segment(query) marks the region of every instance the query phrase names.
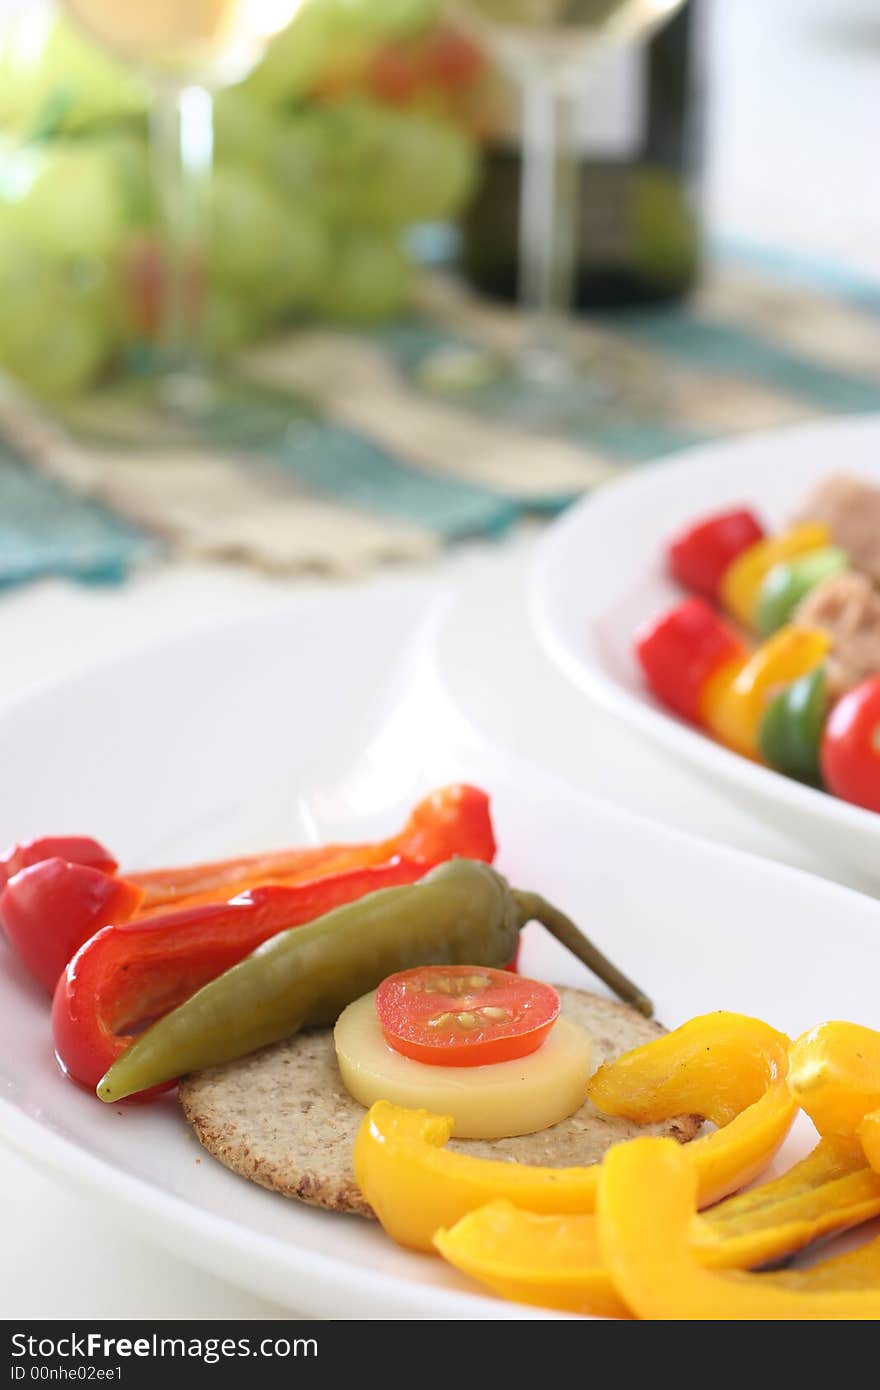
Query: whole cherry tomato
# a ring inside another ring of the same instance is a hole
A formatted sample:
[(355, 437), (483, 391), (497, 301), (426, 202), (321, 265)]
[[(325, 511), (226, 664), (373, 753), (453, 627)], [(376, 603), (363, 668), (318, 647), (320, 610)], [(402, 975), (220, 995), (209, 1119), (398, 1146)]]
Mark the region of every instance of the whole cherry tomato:
[(823, 778), (830, 791), (842, 799), (870, 810), (880, 812), (880, 676), (869, 678), (851, 690), (834, 705), (826, 725), (821, 747), (820, 759)]

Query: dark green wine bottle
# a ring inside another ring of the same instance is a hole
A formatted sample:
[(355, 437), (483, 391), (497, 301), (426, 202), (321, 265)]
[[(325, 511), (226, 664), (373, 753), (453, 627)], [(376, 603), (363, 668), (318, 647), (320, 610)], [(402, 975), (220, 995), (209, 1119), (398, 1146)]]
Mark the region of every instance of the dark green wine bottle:
[[(691, 0), (639, 55), (632, 54), (611, 73), (601, 90), (615, 109), (625, 112), (623, 138), (599, 134), (599, 147), (591, 149), (589, 123), (580, 157), (575, 301), (578, 308), (611, 307), (675, 299), (687, 293), (697, 277), (701, 258), (700, 183), (703, 103), (699, 4)], [(517, 145), (509, 136), (493, 139), (484, 150), (484, 178), (462, 224), (461, 269), (473, 286), (489, 296), (512, 300), (518, 291), (517, 237), (521, 159)]]

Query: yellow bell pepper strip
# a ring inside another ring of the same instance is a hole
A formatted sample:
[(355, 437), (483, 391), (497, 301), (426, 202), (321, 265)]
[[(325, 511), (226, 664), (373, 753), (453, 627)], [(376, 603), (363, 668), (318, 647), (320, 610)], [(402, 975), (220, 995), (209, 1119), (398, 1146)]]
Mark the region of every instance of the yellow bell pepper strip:
[(828, 527), (821, 523), (809, 522), (797, 526), (782, 534), (758, 541), (739, 554), (728, 567), (721, 578), (719, 591), (722, 604), (744, 627), (751, 628), (754, 624), (759, 593), (765, 578), (773, 567), (815, 550), (824, 549), (830, 545), (831, 537)]
[(877, 1320), (880, 1315), (880, 1236), (849, 1252), (806, 1269), (784, 1269), (757, 1276), (762, 1289), (765, 1285), (810, 1293), (833, 1292), (841, 1295), (849, 1291), (863, 1295), (856, 1311), (821, 1311), (817, 1301), (815, 1309), (798, 1315), (815, 1319), (832, 1317), (853, 1320)]
[(743, 1015), (722, 1011), (694, 1018), (675, 1030), (600, 1067), (589, 1082), (588, 1097), (601, 1112), (648, 1124), (678, 1113), (699, 1113), (719, 1127), (713, 1132), (697, 1138), (687, 1146), (689, 1158), (697, 1171), (700, 1206), (710, 1205), (757, 1178), (782, 1144), (798, 1111), (787, 1087), (789, 1039), (765, 1023)]
[(455, 1268), (499, 1295), (515, 1302), (567, 1312), (610, 1317), (629, 1317), (628, 1309), (615, 1288), (599, 1248), (596, 1215), (542, 1215), (518, 1208), (507, 1200), (496, 1200), (466, 1215), (450, 1229), (439, 1229), (434, 1237), (434, 1247)]
[(832, 1021), (820, 1025), (801, 1035), (792, 1045), (790, 1057), (789, 1087), (794, 1098), (813, 1122), (820, 1134), (854, 1138), (867, 1114), (880, 1108), (880, 1032), (852, 1023)]
[[(693, 1220), (690, 1239), (701, 1264), (713, 1268), (750, 1269), (789, 1255), (816, 1240), (864, 1222), (880, 1213), (880, 1177), (867, 1167), (859, 1146), (847, 1141), (823, 1139), (808, 1156), (780, 1178), (723, 1201)], [(628, 1316), (628, 1309), (617, 1292), (601, 1256), (596, 1215), (539, 1215), (519, 1209), (503, 1199), (464, 1216), (452, 1229), (437, 1231), (433, 1244), (450, 1264), (500, 1295), (522, 1303), (564, 1311), (609, 1316)]]
[(452, 1131), (453, 1118), (400, 1107), (381, 1100), (372, 1106), (359, 1129), (354, 1148), (354, 1171), (359, 1187), (387, 1233), (401, 1245), (431, 1251), (434, 1234), (440, 1227), (451, 1227), (464, 1215), (501, 1196), (526, 1209), (539, 1212), (594, 1210), (600, 1165), (554, 1169), (471, 1157), (445, 1148)]
[(822, 1238), (856, 1226), (880, 1214), (880, 1176), (868, 1166), (860, 1145), (850, 1140), (827, 1138), (821, 1139), (812, 1152), (777, 1179), (732, 1196), (696, 1217), (691, 1238), (703, 1264), (713, 1268), (755, 1268), (785, 1257)]
[(705, 727), (724, 745), (752, 759), (760, 759), (759, 739), (761, 727), (767, 707), (783, 688), (820, 666), (830, 651), (831, 639), (824, 630), (788, 626), (781, 629), (759, 647), (745, 663), (722, 668), (705, 683), (700, 697), (699, 716)]
[(791, 1071), (787, 1081), (792, 1093), (821, 1134), (832, 1134), (857, 1143), (874, 1172), (880, 1173), (880, 1034), (857, 1023), (823, 1023), (801, 1035), (791, 1048)]
[[(590, 1096), (601, 1110), (647, 1123), (691, 1112), (705, 1115), (722, 1128), (687, 1145), (699, 1174), (701, 1200), (708, 1205), (756, 1178), (781, 1144), (797, 1111), (786, 1085), (788, 1039), (764, 1023), (733, 1014), (719, 1013), (697, 1019), (601, 1068), (590, 1084)], [(380, 1101), (371, 1108), (360, 1128), (354, 1148), (354, 1169), (359, 1186), (388, 1234), (402, 1245), (429, 1251), (435, 1232), (495, 1199), (505, 1198), (516, 1206), (537, 1213), (589, 1213), (594, 1209), (599, 1165), (564, 1168), (538, 1167), (477, 1158), (445, 1149), (453, 1120)]]
[(821, 1134), (841, 1136), (856, 1140), (872, 1168), (880, 1174), (880, 1032), (856, 1024), (835, 1021), (822, 1024), (799, 1037), (792, 1047), (789, 1085), (793, 1095)]
[(857, 1132), (857, 1136), (865, 1156), (873, 1171), (880, 1176), (880, 1108), (865, 1116)]
[(643, 1137), (613, 1147), (605, 1157), (597, 1200), (598, 1244), (619, 1294), (634, 1316), (651, 1319), (694, 1320), (871, 1320), (880, 1318), (880, 1236), (861, 1250), (806, 1270), (767, 1274), (715, 1270), (704, 1268), (691, 1240), (699, 1179), (684, 1150), (668, 1139)]

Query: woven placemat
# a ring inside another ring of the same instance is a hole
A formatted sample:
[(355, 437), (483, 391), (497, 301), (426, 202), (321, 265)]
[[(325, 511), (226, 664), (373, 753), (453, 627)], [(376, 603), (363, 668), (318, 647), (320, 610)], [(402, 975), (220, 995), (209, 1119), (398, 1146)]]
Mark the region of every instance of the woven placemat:
[[(475, 298), (444, 279), (426, 278), (417, 310), (406, 320), (367, 334), (312, 329), (266, 345), (248, 355), (247, 370), (309, 402), (257, 448), (236, 446), (235, 420), (185, 452), (86, 447), (13, 391), (0, 398), (0, 582), (8, 584), (55, 572), (89, 580), (116, 580), (145, 557), (182, 555), (231, 559), (281, 573), (305, 569), (355, 574), (387, 560), (418, 560), (463, 537), (501, 534), (525, 512), (555, 513), (580, 494), (637, 464), (710, 439), (833, 415), (880, 410), (880, 289), (782, 259), (740, 252), (717, 261), (693, 298), (677, 306), (609, 314), (579, 326), (575, 340), (584, 376), (571, 386), (564, 435), (541, 428), (543, 400), (502, 378), (467, 377), (468, 363), (487, 347), (503, 355), (515, 345), (520, 325), (513, 310)], [(619, 394), (612, 408), (596, 406), (593, 387), (610, 373)]]

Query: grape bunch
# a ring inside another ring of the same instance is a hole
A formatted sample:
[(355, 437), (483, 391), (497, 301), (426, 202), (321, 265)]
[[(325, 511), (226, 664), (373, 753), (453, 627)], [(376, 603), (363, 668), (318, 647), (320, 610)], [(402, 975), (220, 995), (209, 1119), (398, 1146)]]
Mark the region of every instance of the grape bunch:
[[(473, 187), (477, 167), (470, 98), (481, 82), (482, 58), (476, 49), (437, 22), (437, 0), (306, 0), (292, 24), (275, 39), (259, 66), (240, 84), (217, 94), (214, 119), (214, 166), (207, 194), (210, 233), (203, 264), (192, 268), (193, 292), (200, 296), (203, 345), (210, 354), (230, 352), (286, 323), (315, 319), (368, 323), (393, 315), (404, 306), (412, 279), (403, 237), (410, 225), (455, 217)], [(0, 31), (0, 365), (35, 393), (55, 397), (81, 391), (136, 354), (157, 334), (164, 265), (146, 139), (149, 94), (142, 84), (63, 18), (35, 5), (15, 14)]]

